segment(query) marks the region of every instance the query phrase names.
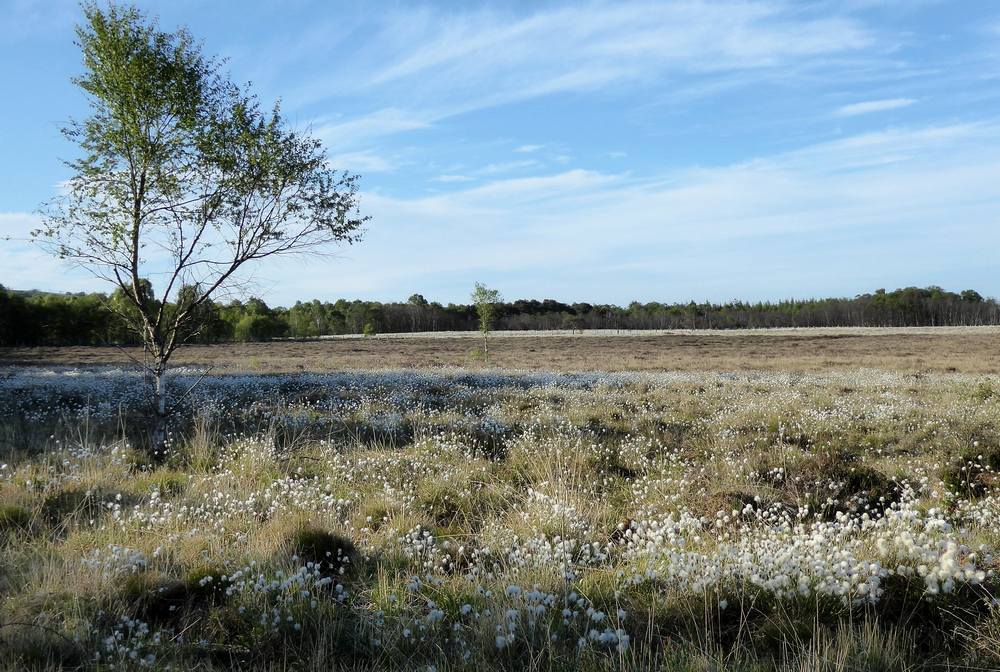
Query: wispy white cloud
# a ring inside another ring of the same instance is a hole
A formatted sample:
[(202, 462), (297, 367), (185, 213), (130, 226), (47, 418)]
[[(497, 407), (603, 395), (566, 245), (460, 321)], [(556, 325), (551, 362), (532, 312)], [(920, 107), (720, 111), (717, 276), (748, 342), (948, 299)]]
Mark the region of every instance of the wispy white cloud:
[[(818, 144), (805, 149), (718, 168), (681, 170), (650, 180), (577, 169), (546, 176), (500, 180), (436, 196), (406, 199), (369, 195), (364, 204), (375, 215), (369, 239), (324, 281), (329, 297), (349, 292), (386, 298), (417, 288), (447, 292), (438, 299), (458, 299), (452, 290), (483, 277), (494, 278), (510, 296), (555, 295), (563, 298), (597, 300), (727, 298), (809, 293), (820, 277), (840, 276), (859, 292), (870, 284), (926, 282), (931, 271), (958, 278), (964, 268), (992, 263), (990, 250), (1000, 243), (1000, 150), (1000, 128), (978, 124), (889, 130)], [(314, 293), (314, 288), (281, 282), (285, 300)], [(887, 154), (897, 158), (890, 164), (878, 159)]]
[[(304, 275), (301, 260), (262, 265), (256, 276), (269, 301), (283, 303), (309, 297), (366, 296), (397, 299), (418, 290), (442, 300), (459, 300), (461, 288), (487, 277), (511, 296), (551, 296), (579, 300), (681, 299), (808, 295), (818, 283), (847, 293), (895, 283), (960, 282), (965, 268), (987, 268), (1000, 239), (1000, 126), (961, 124), (957, 125), (890, 129), (818, 144), (803, 149), (716, 168), (678, 170), (650, 180), (586, 170), (568, 170), (549, 175), (501, 179), (432, 196), (402, 198), (363, 193), (362, 207), (374, 217), (365, 241), (360, 247), (341, 250), (339, 260), (313, 262)], [(80, 289), (99, 287), (93, 280), (66, 274), (65, 268), (29, 245), (0, 245), (3, 283), (17, 287)], [(23, 235), (36, 223), (32, 215), (0, 213), (0, 232)]]
[(542, 149), (546, 146), (545, 145), (537, 144), (525, 144), (519, 146), (514, 149), (515, 152), (520, 153), (532, 153)]
[(370, 151), (361, 151), (337, 154), (330, 156), (329, 161), (334, 168), (355, 172), (368, 173), (391, 172), (397, 168), (396, 163), (390, 159)]
[(20, 242), (28, 242), (31, 237), (31, 232), (36, 229), (41, 225), (41, 218), (37, 215), (33, 213), (19, 212), (0, 212), (0, 239), (9, 241)]
[(846, 105), (839, 107), (835, 112), (835, 116), (855, 116), (865, 114), (885, 111), (907, 107), (917, 102), (914, 98), (892, 98), (890, 99), (884, 99), (860, 102)]
[(620, 180), (619, 176), (602, 174), (598, 172), (578, 169), (552, 175), (527, 177), (495, 181), (446, 197), (469, 206), (485, 207), (492, 208), (497, 205), (536, 204), (545, 201), (552, 201), (582, 194), (600, 188), (604, 188)]
[(950, 154), (973, 150), (983, 138), (994, 138), (997, 131), (996, 127), (980, 124), (967, 123), (913, 128), (892, 128), (860, 134), (799, 149), (782, 155), (782, 163), (790, 169), (808, 171), (819, 165), (830, 172), (840, 172), (901, 163), (918, 158), (947, 161)]
[(487, 165), (476, 171), (479, 175), (492, 175), (536, 167), (540, 165), (538, 161), (534, 160), (520, 160), (515, 161), (492, 163)]
[(445, 14), (422, 9), (417, 17), (405, 10), (389, 19), (422, 26), (419, 45), (382, 70), (372, 80), (373, 85), (426, 76), (460, 85), (486, 78), (513, 86), (504, 74), (534, 70), (534, 88), (529, 81), (525, 88), (552, 90), (583, 88), (614, 78), (654, 74), (664, 70), (742, 70), (775, 65), (788, 59), (849, 51), (870, 45), (874, 37), (856, 22), (842, 18), (810, 18), (779, 3), (703, 2), (668, 3), (601, 3), (539, 11), (526, 17), (489, 10)]
[(401, 132), (427, 128), (435, 121), (434, 115), (421, 114), (388, 107), (365, 115), (348, 119), (318, 120), (311, 130), (313, 135), (334, 147), (353, 147), (389, 135)]
[(32, 241), (30, 233), (41, 225), (41, 218), (33, 213), (17, 212), (0, 212), (0, 279), (0, 283), (7, 287), (17, 289), (40, 289), (52, 291), (79, 291), (101, 289), (92, 276), (82, 270), (61, 262)]
[[(337, 261), (314, 261), (304, 275), (301, 260), (261, 265), (256, 278), (268, 301), (282, 303), (310, 297), (367, 296), (398, 299), (418, 290), (442, 300), (460, 300), (460, 288), (487, 277), (511, 296), (548, 296), (585, 300), (729, 298), (812, 294), (817, 283), (848, 293), (896, 283), (960, 282), (965, 268), (988, 268), (1000, 239), (1000, 127), (985, 123), (885, 129), (716, 168), (686, 168), (648, 179), (579, 169), (538, 176), (497, 179), (472, 186), (461, 184), (468, 175), (440, 175), (459, 188), (447, 193), (410, 198), (363, 193), (361, 206), (374, 217), (363, 245), (342, 250)], [(20, 288), (99, 289), (99, 283), (61, 265), (33, 246), (0, 244), (4, 284)], [(38, 223), (33, 214), (0, 213), (0, 233), (22, 238)]]
[[(374, 111), (354, 117), (327, 121), (317, 129), (321, 137), (335, 144), (424, 128), (455, 115), (559, 93), (609, 91), (625, 86), (642, 86), (669, 77), (698, 75), (706, 81), (739, 73), (741, 86), (753, 82), (754, 72), (774, 70), (785, 66), (806, 67), (814, 59), (829, 70), (832, 57), (853, 55), (878, 45), (877, 35), (857, 20), (841, 16), (815, 16), (778, 1), (748, 3), (729, 0), (710, 3), (687, 0), (672, 3), (604, 2), (538, 10), (526, 15), (493, 8), (453, 10), (423, 6), (403, 6), (379, 14), (367, 31), (365, 50), (356, 60), (366, 66), (313, 77), (292, 99), (302, 105), (349, 96), (352, 104), (367, 101)], [(537, 151), (536, 145), (524, 145), (518, 150)], [(378, 60), (363, 54), (379, 54)]]

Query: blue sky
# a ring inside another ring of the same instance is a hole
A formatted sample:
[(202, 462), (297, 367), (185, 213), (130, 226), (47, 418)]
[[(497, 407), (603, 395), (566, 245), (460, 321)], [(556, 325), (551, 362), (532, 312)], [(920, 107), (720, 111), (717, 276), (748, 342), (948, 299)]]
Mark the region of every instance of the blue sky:
[[(854, 1), (497, 3), (208, 2), (138, 2), (168, 29), (184, 24), (203, 41), (207, 52), (226, 56), (232, 78), (251, 81), (265, 103), (279, 98), (290, 121), (325, 140), (335, 165), (362, 174), (362, 210), (373, 217), (364, 241), (327, 259), (268, 262), (250, 277), (254, 293), (280, 305), (311, 298), (404, 299), (415, 291), (440, 302), (464, 301), (477, 279), (499, 288), (507, 296), (603, 302), (757, 299), (855, 294), (883, 287), (935, 284), (1000, 296), (1000, 2)], [(59, 160), (73, 151), (58, 132), (61, 121), (86, 114), (86, 101), (69, 81), (81, 68), (71, 31), (81, 12), (71, 1), (0, 0), (0, 236), (0, 284), (56, 290), (102, 289), (85, 271), (60, 264), (24, 241), (39, 207), (68, 175)]]

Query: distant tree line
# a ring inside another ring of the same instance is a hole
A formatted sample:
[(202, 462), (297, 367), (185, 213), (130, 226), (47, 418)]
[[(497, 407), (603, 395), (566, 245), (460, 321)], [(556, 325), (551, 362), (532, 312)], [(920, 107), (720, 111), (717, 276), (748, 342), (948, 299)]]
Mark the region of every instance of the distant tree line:
[[(607, 329), (717, 329), (855, 326), (878, 327), (917, 326), (971, 326), (1000, 324), (1000, 303), (971, 289), (956, 293), (933, 287), (911, 287), (888, 292), (882, 289), (855, 297), (761, 302), (697, 303), (677, 304), (633, 302), (627, 306), (522, 299), (498, 304), (493, 328), (502, 330)], [(334, 302), (298, 302), (290, 308), (271, 307), (258, 298), (204, 304), (202, 326), (188, 337), (194, 342), (258, 341), (276, 338), (311, 338), (326, 335), (392, 333), (419, 331), (476, 331), (480, 325), (475, 305), (436, 303), (416, 293), (405, 302), (352, 301), (341, 299)], [(11, 290), (0, 287), (0, 345), (77, 345), (136, 344), (136, 339), (120, 317), (129, 307), (120, 290), (114, 294), (61, 294)]]

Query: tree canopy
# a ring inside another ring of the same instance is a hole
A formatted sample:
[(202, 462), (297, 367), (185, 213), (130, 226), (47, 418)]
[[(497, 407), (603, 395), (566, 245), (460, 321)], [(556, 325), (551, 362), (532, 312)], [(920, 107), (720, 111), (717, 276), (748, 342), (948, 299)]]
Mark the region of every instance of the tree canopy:
[[(207, 58), (185, 28), (166, 33), (135, 7), (84, 5), (85, 21), (76, 29), (85, 72), (74, 80), (90, 99), (91, 115), (68, 123), (63, 132), (81, 151), (68, 165), (72, 172), (64, 194), (44, 207), (44, 225), (36, 234), (59, 254), (113, 284), (131, 307), (114, 301), (108, 306), (139, 334), (154, 358), (168, 357), (176, 347), (201, 329), (204, 311), (198, 310), (217, 292), (233, 284), (243, 266), (272, 256), (313, 251), (328, 243), (350, 243), (357, 240), (364, 218), (357, 213), (357, 176), (331, 170), (322, 143), (287, 126), (277, 105), (266, 112), (248, 88), (227, 80), (217, 59)], [(140, 292), (147, 277), (157, 281)]]
[[(683, 303), (635, 302), (627, 306), (581, 302), (565, 303), (553, 300), (520, 299), (497, 304), (494, 327), (502, 330), (553, 329), (635, 329), (811, 327), (974, 326), (1000, 323), (1000, 304), (974, 290), (952, 292), (933, 287), (883, 290), (850, 298), (805, 299), (774, 302)], [(205, 302), (201, 330), (190, 339), (202, 343), (240, 340), (251, 341), (275, 338), (311, 338), (325, 335), (362, 334), (367, 323), (378, 333), (480, 329), (479, 316), (473, 304), (447, 304), (411, 298), (405, 302), (383, 302), (340, 299), (335, 301), (300, 301), (289, 307), (271, 306), (258, 299)], [(0, 345), (89, 345), (141, 343), (137, 334), (124, 328), (107, 309), (108, 296), (97, 294), (51, 294), (0, 289)], [(112, 300), (122, 302), (117, 290)]]
[[(244, 266), (275, 256), (321, 251), (327, 244), (356, 242), (364, 220), (357, 208), (357, 176), (330, 168), (321, 142), (288, 126), (277, 104), (266, 110), (248, 87), (229, 81), (217, 59), (206, 57), (187, 29), (163, 32), (153, 20), (132, 6), (84, 4), (84, 19), (75, 32), (85, 71), (73, 80), (90, 100), (90, 116), (69, 122), (63, 132), (79, 151), (67, 164), (72, 173), (61, 195), (43, 208), (43, 225), (34, 235), (61, 257), (73, 261), (116, 288), (105, 308), (136, 334), (146, 350), (145, 364), (157, 382), (155, 393), (162, 416), (164, 405), (159, 383), (174, 350), (209, 326), (209, 299), (237, 283)], [(254, 331), (249, 323), (240, 332)]]

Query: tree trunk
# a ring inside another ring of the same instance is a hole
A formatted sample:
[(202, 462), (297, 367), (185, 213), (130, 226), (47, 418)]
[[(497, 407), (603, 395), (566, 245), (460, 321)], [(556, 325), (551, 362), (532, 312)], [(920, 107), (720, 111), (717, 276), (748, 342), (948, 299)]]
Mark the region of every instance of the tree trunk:
[(154, 405), (154, 411), (151, 428), (151, 441), (150, 450), (152, 458), (157, 462), (162, 462), (166, 457), (166, 433), (167, 427), (165, 371), (158, 368), (155, 373), (153, 401)]

